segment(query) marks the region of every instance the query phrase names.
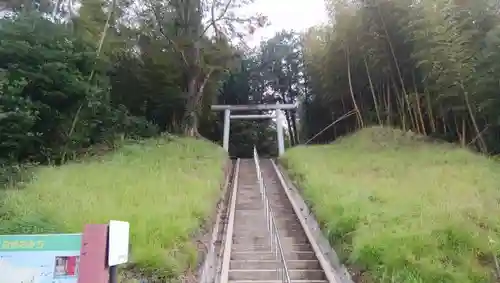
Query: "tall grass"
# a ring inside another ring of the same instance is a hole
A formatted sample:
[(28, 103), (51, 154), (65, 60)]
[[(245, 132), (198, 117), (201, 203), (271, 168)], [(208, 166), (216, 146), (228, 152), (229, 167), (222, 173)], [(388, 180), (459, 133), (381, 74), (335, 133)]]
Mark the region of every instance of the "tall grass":
[(85, 223), (106, 223), (111, 219), (131, 222), (132, 261), (141, 267), (160, 276), (171, 278), (179, 276), (182, 272), (196, 264), (197, 250), (191, 240), (206, 218), (213, 214), (219, 195), (219, 191), (226, 155), (222, 149), (211, 143), (190, 139), (176, 138), (172, 140), (158, 139), (125, 146), (116, 152), (99, 158), (57, 167), (45, 167), (38, 170), (34, 179), (22, 189), (11, 188), (5, 191), (3, 195), (0, 218), (0, 233), (81, 232)]
[(494, 256), (499, 255), (500, 231), (500, 163), (451, 145), (426, 142), (422, 138), (398, 131), (376, 127), (364, 130), (329, 145), (301, 147), (294, 148), (284, 155), (283, 162), (302, 189), (304, 197), (311, 206), (329, 239), (340, 251), (345, 261), (360, 273), (360, 282), (394, 282), (417, 283), (454, 282), (466, 283), (491, 282), (494, 269)]

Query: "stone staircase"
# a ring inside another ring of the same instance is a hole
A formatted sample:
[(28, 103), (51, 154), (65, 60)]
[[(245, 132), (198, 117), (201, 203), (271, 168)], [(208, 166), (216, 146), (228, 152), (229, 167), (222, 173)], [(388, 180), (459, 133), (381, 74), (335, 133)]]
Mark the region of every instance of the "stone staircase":
[[(265, 283), (284, 282), (280, 278), (276, 268), (281, 267), (281, 263), (276, 253), (271, 250), (271, 235), (268, 230), (266, 221), (264, 205), (262, 201), (258, 184), (255, 165), (253, 159), (241, 159), (238, 180), (233, 234), (228, 280), (234, 283)], [(270, 160), (262, 159), (261, 164), (262, 174), (275, 219), (290, 277), (292, 283), (306, 282), (317, 283), (328, 282), (323, 271), (283, 189), (280, 184)]]

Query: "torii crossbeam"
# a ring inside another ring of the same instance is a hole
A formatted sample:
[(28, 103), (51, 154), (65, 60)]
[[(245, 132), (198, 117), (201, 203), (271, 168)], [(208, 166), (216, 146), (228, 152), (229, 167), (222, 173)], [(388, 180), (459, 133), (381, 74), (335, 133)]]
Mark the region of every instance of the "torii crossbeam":
[[(282, 110), (297, 109), (297, 104), (253, 104), (251, 105), (212, 105), (211, 109), (214, 111), (224, 111), (224, 124), (223, 143), (223, 147), (227, 152), (229, 148), (230, 124), (231, 119), (271, 119), (276, 118), (276, 123), (278, 147), (278, 153), (280, 157), (283, 154), (285, 149), (284, 142), (284, 134), (283, 130), (284, 116)], [(257, 110), (266, 111), (275, 110), (275, 115), (267, 114), (257, 115), (253, 114), (243, 115), (231, 115), (231, 111), (250, 111), (252, 110)]]

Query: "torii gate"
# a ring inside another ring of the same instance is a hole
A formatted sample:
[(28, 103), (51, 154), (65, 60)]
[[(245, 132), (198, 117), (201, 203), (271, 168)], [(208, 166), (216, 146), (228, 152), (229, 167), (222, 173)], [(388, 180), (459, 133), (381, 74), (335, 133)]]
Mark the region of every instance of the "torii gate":
[[(297, 104), (255, 104), (253, 105), (212, 105), (211, 108), (214, 111), (224, 111), (224, 123), (223, 144), (223, 148), (227, 151), (229, 150), (229, 146), (230, 124), (231, 119), (271, 119), (276, 118), (277, 139), (278, 145), (278, 153), (280, 157), (283, 154), (285, 149), (284, 140), (284, 134), (283, 130), (284, 116), (282, 110), (288, 110), (297, 108)], [(246, 115), (231, 115), (231, 111), (250, 111), (252, 110), (275, 110), (275, 115), (270, 114)]]

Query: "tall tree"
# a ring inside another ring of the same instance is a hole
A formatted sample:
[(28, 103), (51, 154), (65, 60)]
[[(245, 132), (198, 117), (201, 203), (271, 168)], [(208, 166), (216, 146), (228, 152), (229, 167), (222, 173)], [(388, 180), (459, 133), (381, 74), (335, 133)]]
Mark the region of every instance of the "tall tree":
[[(278, 33), (272, 38), (267, 41), (262, 43), (260, 48), (261, 58), (261, 74), (265, 83), (265, 87), (264, 91), (268, 94), (268, 101), (273, 102), (290, 103), (292, 104), (297, 102), (299, 97), (304, 95), (304, 91), (303, 64), (301, 40), (299, 35), (293, 32), (282, 31)], [(299, 140), (296, 119), (297, 119), (295, 110), (287, 110), (285, 113), (288, 127), (288, 131), (292, 145), (296, 144)]]
[[(182, 62), (185, 76), (184, 88), (186, 105), (183, 117), (184, 134), (191, 136), (198, 136), (198, 114), (206, 85), (214, 74), (227, 69), (234, 56), (230, 49), (224, 47), (235, 38), (242, 38), (243, 34), (237, 30), (246, 25), (252, 33), (256, 26), (263, 26), (265, 18), (260, 16), (240, 17), (236, 14), (236, 10), (252, 1), (246, 1), (228, 0), (224, 1), (218, 0), (174, 0), (165, 2), (160, 1), (148, 2), (148, 8), (152, 15), (153, 24), (157, 33), (165, 40), (165, 45), (179, 53), (179, 60)], [(169, 28), (174, 28), (175, 32), (169, 33)], [(208, 15), (208, 19), (204, 22), (204, 15)], [(215, 46), (207, 44), (215, 42)], [(214, 50), (219, 52), (214, 54)]]

